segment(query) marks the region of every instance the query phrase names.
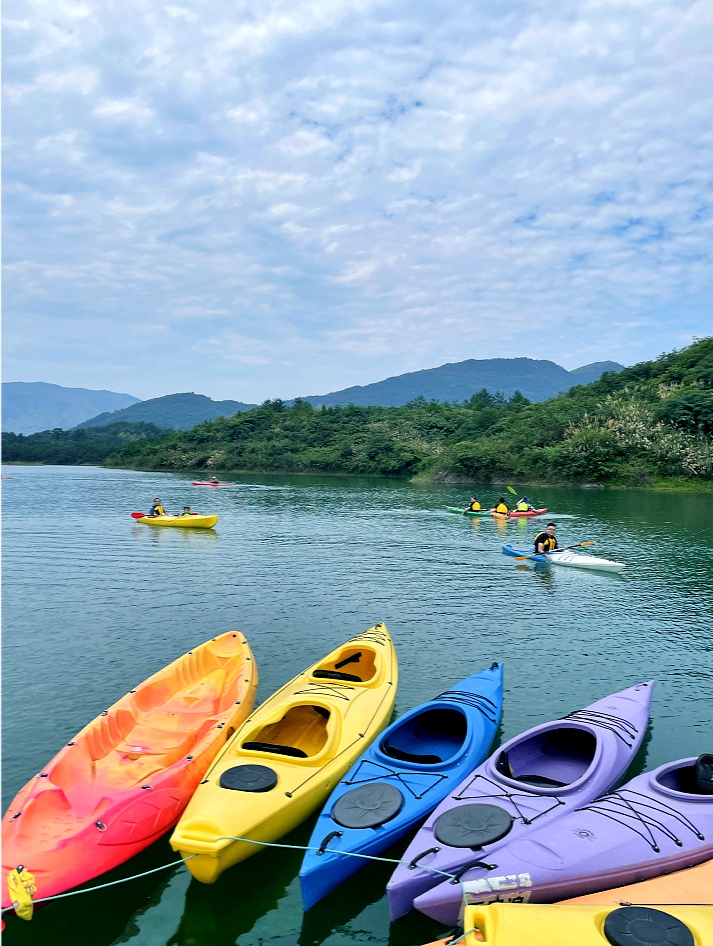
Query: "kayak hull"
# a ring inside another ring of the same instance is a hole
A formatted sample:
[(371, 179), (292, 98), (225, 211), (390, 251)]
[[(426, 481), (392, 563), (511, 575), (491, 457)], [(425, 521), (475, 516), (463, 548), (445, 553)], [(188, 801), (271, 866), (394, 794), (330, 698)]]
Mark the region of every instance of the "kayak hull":
[[(227, 736), (242, 723), (252, 710), (258, 678), (256, 665), (247, 642), (240, 632), (229, 632), (200, 645), (143, 682), (81, 730), (16, 796), (2, 821), (2, 877), (22, 863), (36, 878), (37, 898), (54, 896), (92, 879), (126, 861), (173, 827)], [(3, 884), (2, 908), (10, 906), (6, 883)]]
[[(611, 946), (612, 940), (605, 934), (604, 925), (623, 921), (625, 929), (629, 927), (623, 938), (617, 942), (631, 941), (632, 945), (648, 943), (682, 943), (687, 942), (704, 945), (713, 942), (713, 911), (706, 907), (669, 905), (659, 908), (653, 913), (645, 907), (636, 909), (634, 914), (618, 906), (598, 907), (576, 906), (543, 906), (524, 904), (498, 903), (479, 907), (469, 906), (464, 909), (463, 926), (467, 933), (458, 942), (466, 946), (482, 946), (483, 941), (492, 946)], [(673, 937), (680, 923), (693, 935), (683, 938)], [(640, 938), (630, 926), (637, 923), (645, 938)], [(438, 942), (444, 945), (454, 938), (451, 936)]]
[(486, 518), (490, 516), (490, 513), (486, 510), (474, 510), (464, 509), (457, 507), (446, 507), (446, 510), (451, 513), (458, 514), (468, 517), (475, 518)]
[(603, 904), (626, 903), (659, 904), (702, 904), (713, 905), (713, 859), (699, 865), (640, 882), (581, 896), (564, 902), (575, 904)]
[[(487, 753), (495, 735), (502, 708), (502, 667), (496, 663), (488, 669), (467, 678), (445, 693), (405, 714), (383, 732), (358, 760), (335, 788), (317, 822), (300, 870), (300, 879), (304, 909), (309, 909), (348, 878), (366, 865), (366, 860), (350, 854), (374, 856), (380, 854), (411, 831)], [(382, 813), (373, 813), (382, 805)]]
[(216, 524), (219, 517), (216, 515), (193, 515), (189, 516), (160, 516), (152, 517), (146, 516), (136, 519), (135, 521), (156, 527), (192, 528), (213, 528)]
[(622, 571), (626, 566), (622, 563), (617, 562), (591, 555), (580, 554), (566, 549), (558, 550), (548, 553), (548, 558), (540, 554), (532, 555), (532, 549), (517, 549), (510, 545), (503, 545), (502, 550), (505, 555), (513, 557), (520, 557), (527, 556), (529, 562), (551, 564), (566, 567), (573, 567), (591, 570), (605, 571), (617, 573)]
[(548, 509), (545, 507), (539, 509), (524, 511), (518, 511), (516, 510), (512, 511), (508, 514), (508, 518), (530, 518), (540, 516), (546, 514)]
[(381, 624), (348, 641), (283, 686), (258, 709), (231, 738), (196, 791), (171, 838), (171, 847), (180, 853), (192, 875), (201, 882), (213, 883), (227, 868), (261, 851), (260, 842), (275, 842), (324, 804), (331, 790), (365, 748), (387, 724), (393, 708), (398, 674), (394, 647), (385, 625)]
[(210, 482), (192, 481), (191, 485), (198, 486), (216, 487), (225, 486), (232, 486), (232, 483), (225, 483), (221, 482), (217, 483)]
[[(414, 907), (442, 922), (456, 924), (462, 899), (459, 883), (439, 882), (433, 869), (470, 876), (466, 866), (476, 860), (487, 860), (507, 841), (527, 836), (533, 825), (550, 824), (568, 810), (585, 803), (607, 790), (622, 777), (643, 739), (647, 723), (653, 686), (649, 681), (608, 696), (562, 719), (541, 724), (506, 742), (480, 766), (471, 772), (426, 820), (401, 859), (387, 887), (391, 917), (395, 920)], [(444, 834), (443, 823), (455, 819), (465, 823), (481, 812), (484, 805), (505, 824), (505, 833), (490, 840), (479, 838), (475, 855), (471, 838), (467, 846)]]
[[(670, 763), (636, 777), (614, 792), (589, 802), (552, 824), (538, 828), (525, 840), (504, 845), (497, 851), (498, 873), (519, 878), (512, 886), (512, 894), (533, 903), (546, 903), (650, 878), (710, 860), (713, 856), (713, 792), (696, 789), (696, 759), (690, 758)], [(479, 867), (463, 883), (465, 902), (474, 903), (491, 896), (485, 889), (493, 889), (487, 871)]]

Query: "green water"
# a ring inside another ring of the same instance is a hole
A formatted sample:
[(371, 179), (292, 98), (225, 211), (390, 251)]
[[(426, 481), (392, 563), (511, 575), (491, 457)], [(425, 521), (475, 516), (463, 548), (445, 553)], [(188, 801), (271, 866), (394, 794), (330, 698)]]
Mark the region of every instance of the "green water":
[[(713, 749), (713, 499), (706, 495), (543, 489), (530, 498), (549, 507), (561, 543), (596, 539), (591, 551), (628, 564), (622, 576), (519, 563), (500, 554), (502, 541), (528, 545), (544, 520), (498, 522), (453, 516), (444, 507), (468, 502), (472, 489), (374, 480), (238, 476), (229, 490), (191, 487), (187, 476), (64, 467), (10, 467), (3, 485), (3, 806), (88, 721), (154, 671), (214, 634), (237, 627), (247, 635), (259, 665), (261, 699), (345, 639), (383, 620), (394, 638), (401, 669), (396, 713), (406, 711), (495, 660), (505, 661), (505, 699), (500, 741), (643, 679), (655, 679), (652, 721), (634, 771)], [(178, 946), (279, 944), (283, 946), (362, 943), (417, 946), (436, 937), (442, 927), (415, 914), (390, 927), (384, 889), (391, 872), (387, 865), (371, 865), (306, 916), (302, 912), (297, 878), (301, 853), (269, 851), (240, 864), (210, 888), (197, 884), (181, 866), (115, 887), (59, 901), (38, 912), (30, 924), (8, 918), (8, 943), (99, 946), (122, 943)], [(185, 505), (221, 516), (215, 531), (155, 530), (130, 520), (129, 511), (147, 509), (157, 494), (172, 512)], [(176, 860), (165, 839), (96, 883), (137, 874)], [(293, 844), (307, 843), (312, 820), (288, 838)], [(493, 488), (478, 493), (485, 502), (499, 498)]]

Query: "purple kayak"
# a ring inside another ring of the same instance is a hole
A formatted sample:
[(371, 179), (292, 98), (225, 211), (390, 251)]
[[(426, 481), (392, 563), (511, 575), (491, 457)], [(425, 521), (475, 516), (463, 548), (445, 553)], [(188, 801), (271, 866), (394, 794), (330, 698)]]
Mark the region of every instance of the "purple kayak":
[[(620, 781), (642, 742), (648, 720), (653, 684), (649, 681), (613, 694), (559, 720), (541, 724), (507, 742), (461, 782), (425, 822), (405, 852), (387, 887), (390, 911), (393, 921), (415, 907), (452, 926), (457, 922), (463, 898), (459, 879), (474, 866), (488, 860), (494, 850), (562, 817), (567, 812), (598, 797)], [(437, 913), (431, 911), (431, 899), (422, 907), (423, 896), (438, 884)], [(453, 880), (442, 882), (437, 870), (453, 874)]]
[(511, 892), (520, 900), (530, 902), (548, 902), (629, 884), (698, 864), (713, 858), (713, 754), (669, 763), (636, 777), (616, 791), (599, 798), (519, 840), (501, 846), (493, 858), (492, 870), (478, 868), (464, 878), (463, 891), (468, 904), (492, 899), (492, 883), (496, 874), (518, 879)]

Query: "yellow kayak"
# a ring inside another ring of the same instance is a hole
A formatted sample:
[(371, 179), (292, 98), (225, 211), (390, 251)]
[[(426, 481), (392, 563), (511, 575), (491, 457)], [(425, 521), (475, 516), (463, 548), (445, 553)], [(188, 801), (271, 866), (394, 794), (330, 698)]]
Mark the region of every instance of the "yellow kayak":
[[(641, 946), (657, 944), (689, 944), (693, 946), (706, 946), (713, 943), (713, 907), (701, 906), (573, 906), (496, 903), (485, 906), (469, 906), (465, 908), (463, 921), (466, 933), (458, 942), (458, 946), (547, 946)], [(438, 943), (448, 944), (455, 936), (450, 936)]]
[(278, 690), (236, 731), (214, 762), (189, 803), (170, 840), (171, 847), (180, 853), (192, 875), (201, 882), (212, 883), (228, 868), (260, 851), (260, 845), (232, 839), (248, 838), (264, 842), (275, 842), (323, 805), (340, 778), (389, 721), (395, 700), (398, 672), (394, 647), (385, 624), (379, 624), (343, 644)]
[(146, 516), (136, 519), (135, 521), (154, 526), (186, 528), (211, 528), (215, 526), (219, 517), (216, 515), (202, 515), (180, 516), (164, 515), (166, 516)]

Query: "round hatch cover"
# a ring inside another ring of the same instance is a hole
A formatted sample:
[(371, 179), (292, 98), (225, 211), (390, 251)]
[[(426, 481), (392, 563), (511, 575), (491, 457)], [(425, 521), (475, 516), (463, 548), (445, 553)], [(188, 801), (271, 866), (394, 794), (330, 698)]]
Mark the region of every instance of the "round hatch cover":
[(255, 764), (246, 764), (227, 769), (221, 774), (219, 782), (221, 788), (246, 792), (268, 792), (277, 785), (277, 775), (273, 770), (266, 766)]
[(402, 794), (396, 787), (387, 783), (369, 783), (353, 789), (338, 799), (332, 810), (332, 818), (339, 825), (349, 828), (367, 828), (376, 827), (390, 820), (401, 811), (404, 801)]
[(644, 907), (624, 907), (613, 911), (607, 916), (604, 925), (604, 933), (611, 946), (694, 946), (694, 938), (689, 928), (677, 918), (661, 910)]
[(434, 835), (439, 842), (457, 848), (478, 848), (498, 840), (508, 833), (512, 825), (513, 817), (503, 809), (493, 805), (483, 804), (467, 804), (445, 811), (434, 823)]

